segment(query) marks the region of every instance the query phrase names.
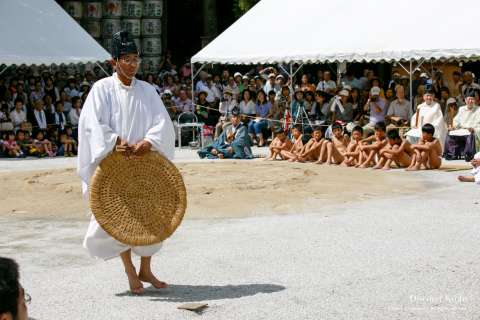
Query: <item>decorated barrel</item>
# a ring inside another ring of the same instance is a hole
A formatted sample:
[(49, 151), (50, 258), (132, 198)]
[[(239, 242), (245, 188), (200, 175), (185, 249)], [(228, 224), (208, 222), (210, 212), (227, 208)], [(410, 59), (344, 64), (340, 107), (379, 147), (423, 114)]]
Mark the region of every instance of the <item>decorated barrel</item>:
[(139, 19), (122, 19), (121, 25), (122, 29), (128, 31), (132, 36), (133, 37), (140, 37), (141, 35), (141, 20)]
[(162, 20), (157, 18), (153, 18), (155, 19), (142, 19), (142, 35), (145, 37), (157, 36), (161, 35)]
[(141, 1), (124, 0), (122, 3), (122, 16), (126, 18), (141, 18), (143, 14), (143, 2)]
[(103, 6), (101, 1), (89, 1), (84, 4), (84, 18), (91, 19), (101, 19), (103, 15), (102, 14), (102, 10)]
[(162, 42), (160, 37), (144, 37), (142, 41), (142, 51), (144, 56), (157, 56), (161, 55), (162, 51)]
[(103, 17), (106, 18), (121, 18), (122, 14), (122, 1), (120, 0), (105, 0), (104, 2)]
[(162, 16), (163, 12), (163, 1), (161, 0), (145, 0), (144, 2), (143, 15), (145, 17), (159, 18)]
[(84, 28), (91, 36), (95, 38), (99, 38), (102, 36), (101, 29), (101, 24), (100, 20), (85, 19), (82, 21), (82, 25)]
[(83, 6), (81, 1), (64, 1), (63, 6), (64, 10), (73, 18), (78, 20), (82, 18), (83, 14)]
[(142, 60), (142, 69), (144, 74), (152, 73), (156, 73), (155, 74), (159, 72), (161, 60), (161, 56), (153, 56), (151, 57), (143, 57)]
[(102, 36), (105, 38), (111, 38), (113, 34), (118, 32), (121, 31), (121, 21), (120, 19), (112, 18), (107, 18), (102, 20)]

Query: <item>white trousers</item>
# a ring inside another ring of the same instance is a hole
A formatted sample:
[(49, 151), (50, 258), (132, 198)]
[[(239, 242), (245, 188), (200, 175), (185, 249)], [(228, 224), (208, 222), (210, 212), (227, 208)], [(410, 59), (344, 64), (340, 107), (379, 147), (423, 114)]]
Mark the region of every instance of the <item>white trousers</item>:
[(91, 256), (106, 260), (118, 257), (121, 253), (130, 249), (137, 255), (144, 257), (151, 256), (158, 252), (161, 249), (162, 243), (160, 243), (148, 246), (139, 246), (131, 247), (116, 240), (106, 233), (101, 227), (95, 219), (92, 213), (88, 229), (84, 239), (83, 245), (89, 252)]

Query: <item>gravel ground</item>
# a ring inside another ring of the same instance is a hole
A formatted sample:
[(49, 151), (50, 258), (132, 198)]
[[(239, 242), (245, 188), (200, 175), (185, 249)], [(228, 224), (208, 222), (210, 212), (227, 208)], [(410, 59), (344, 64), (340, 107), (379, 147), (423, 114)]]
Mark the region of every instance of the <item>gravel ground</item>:
[[(480, 241), (478, 187), (472, 184), (460, 184), (455, 181), (456, 172), (420, 172), (415, 176), (432, 184), (444, 184), (443, 188), (436, 188), (429, 194), (397, 196), (389, 200), (370, 199), (354, 205), (341, 203), (321, 208), (312, 214), (223, 219), (186, 220), (153, 261), (154, 269), (161, 279), (171, 283), (168, 290), (149, 289), (143, 296), (128, 295), (126, 279), (118, 259), (105, 262), (93, 259), (81, 248), (81, 241), (87, 226), (87, 220), (61, 220), (0, 217), (0, 255), (16, 258), (21, 266), (22, 282), (33, 299), (29, 307), (31, 318), (38, 319), (317, 319), (480, 319), (479, 294), (480, 261), (477, 245)], [(205, 302), (210, 306), (202, 313), (178, 310), (178, 305), (188, 302)]]

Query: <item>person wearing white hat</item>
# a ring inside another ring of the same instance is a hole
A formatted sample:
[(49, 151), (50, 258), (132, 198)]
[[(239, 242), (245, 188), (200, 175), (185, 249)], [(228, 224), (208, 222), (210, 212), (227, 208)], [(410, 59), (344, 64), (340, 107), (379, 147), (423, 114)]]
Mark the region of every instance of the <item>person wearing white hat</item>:
[(386, 105), (386, 101), (380, 97), (381, 90), (378, 86), (371, 87), (369, 98), (366, 103), (364, 107), (364, 112), (369, 112), (369, 123), (363, 127), (364, 132), (364, 136), (368, 136), (373, 134), (375, 125), (380, 122), (385, 122)]
[(281, 87), (276, 81), (276, 77), (274, 73), (270, 73), (268, 77), (268, 80), (266, 84), (264, 85), (263, 90), (264, 92), (268, 93), (273, 90), (277, 94), (279, 94)]
[(330, 106), (330, 113), (332, 117), (332, 122), (339, 121), (346, 123), (353, 121), (353, 109), (352, 104), (348, 102), (349, 96), (349, 92), (346, 90), (341, 90), (338, 94), (333, 100)]

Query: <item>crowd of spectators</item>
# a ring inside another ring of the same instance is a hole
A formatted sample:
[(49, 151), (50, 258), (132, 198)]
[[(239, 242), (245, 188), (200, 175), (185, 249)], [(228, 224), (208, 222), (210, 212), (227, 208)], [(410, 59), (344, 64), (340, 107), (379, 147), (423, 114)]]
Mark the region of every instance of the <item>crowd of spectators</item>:
[[(413, 96), (409, 96), (410, 78), (395, 71), (386, 79), (381, 79), (371, 70), (365, 69), (359, 78), (348, 70), (340, 79), (327, 68), (313, 72), (299, 72), (292, 82), (281, 66), (256, 66), (242, 74), (233, 68), (215, 69), (200, 72), (192, 84), (192, 70), (188, 63), (178, 68), (170, 63), (165, 63), (160, 74), (147, 74), (139, 77), (153, 85), (162, 99), (172, 120), (176, 123), (182, 113), (181, 121), (198, 121), (205, 125), (204, 133), (213, 139), (218, 138), (228, 125), (234, 107), (239, 110), (241, 120), (247, 128), (253, 145), (265, 146), (278, 129), (287, 129), (299, 124), (306, 133), (312, 132), (315, 125), (323, 127), (327, 137), (330, 124), (341, 123), (349, 133), (354, 126), (363, 126), (365, 136), (373, 134), (375, 123), (385, 122), (388, 127), (407, 128), (419, 104), (424, 103), (424, 94), (428, 90), (441, 107), (445, 123), (452, 130), (459, 127), (458, 109), (465, 104), (465, 95), (473, 90), (475, 94), (475, 105), (479, 104), (478, 85), (472, 72), (455, 71), (447, 82), (441, 70), (431, 70), (430, 74), (415, 71), (412, 82)], [(53, 73), (47, 68), (34, 69), (22, 67), (0, 75), (0, 155), (6, 157), (18, 157), (35, 156), (41, 157), (72, 156), (76, 154), (77, 140), (76, 131), (81, 110), (89, 90), (95, 81), (106, 75), (98, 68), (68, 75), (63, 69)]]

